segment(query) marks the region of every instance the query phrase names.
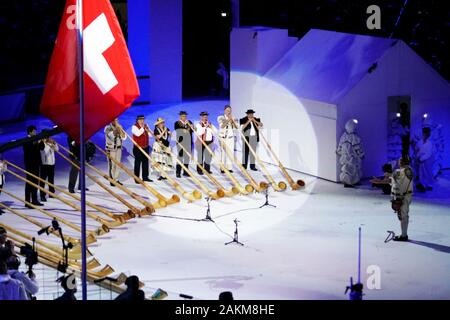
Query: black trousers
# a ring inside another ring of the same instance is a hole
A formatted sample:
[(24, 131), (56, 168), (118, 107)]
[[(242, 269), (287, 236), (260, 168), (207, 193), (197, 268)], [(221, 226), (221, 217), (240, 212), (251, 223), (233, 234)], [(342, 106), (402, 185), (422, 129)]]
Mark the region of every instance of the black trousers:
[[(149, 161), (146, 155), (141, 152), (135, 145), (133, 148), (133, 154), (135, 158), (134, 167), (134, 174), (138, 177), (140, 177), (141, 166), (142, 168), (142, 179), (144, 180), (148, 180), (149, 178)], [(149, 147), (145, 147), (147, 148), (142, 148), (147, 154), (148, 156), (149, 152)]]
[[(25, 200), (29, 202), (38, 202), (37, 192), (38, 188), (28, 183), (26, 183), (25, 188)], [(39, 176), (39, 166), (33, 167), (35, 166), (31, 167), (26, 167), (26, 170), (36, 176)], [(39, 183), (38, 179), (33, 177), (33, 176), (27, 174), (26, 177), (27, 180), (37, 185), (39, 184)]]
[[(47, 180), (49, 184), (48, 190), (53, 193), (55, 192), (54, 186), (50, 186), (54, 184), (55, 165), (41, 165), (41, 169), (40, 174), (41, 179), (46, 180)], [(40, 187), (45, 188), (45, 183), (44, 181), (40, 181), (39, 183)], [(40, 196), (45, 198), (46, 194), (44, 191), (40, 190)]]
[[(184, 165), (187, 169), (189, 166), (189, 157), (184, 151), (181, 147), (178, 147), (178, 158)], [(180, 175), (183, 170), (183, 173), (187, 174), (187, 172), (186, 171), (182, 169), (181, 165), (177, 163), (176, 166), (176, 175)], [(188, 151), (191, 148), (187, 148), (184, 146)], [(192, 155), (192, 150), (190, 150), (191, 152)]]
[[(72, 165), (71, 168), (69, 176), (69, 180), (68, 189), (71, 190), (75, 190), (76, 183), (80, 172), (78, 168)], [(79, 162), (73, 159), (72, 160), (75, 164), (79, 165)]]
[[(244, 168), (247, 168), (249, 161), (249, 157), (250, 159), (250, 168), (252, 169), (256, 168), (255, 163), (255, 156), (251, 153), (249, 148), (247, 144), (243, 140), (242, 143), (244, 148), (242, 164)], [(258, 143), (256, 136), (245, 136), (245, 140), (249, 143), (253, 150), (256, 152), (257, 147)]]

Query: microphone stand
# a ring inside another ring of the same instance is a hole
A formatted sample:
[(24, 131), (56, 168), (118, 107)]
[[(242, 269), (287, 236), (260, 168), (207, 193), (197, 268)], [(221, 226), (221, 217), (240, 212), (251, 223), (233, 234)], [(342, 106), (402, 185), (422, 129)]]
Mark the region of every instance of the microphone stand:
[(238, 222), (241, 222), (236, 219), (234, 220), (235, 226), (235, 228), (234, 237), (232, 241), (225, 243), (225, 245), (227, 245), (235, 243), (239, 245), (244, 246), (244, 244), (239, 241), (238, 238)]
[(207, 202), (207, 206), (206, 217), (201, 221), (209, 221), (214, 222), (214, 221), (211, 217), (211, 213), (210, 206), (211, 196), (210, 198), (209, 196), (205, 198)]
[(269, 203), (269, 190), (267, 187), (265, 190), (265, 203), (258, 208), (262, 208), (266, 206), (267, 206), (271, 207), (276, 208), (276, 206)]
[(68, 250), (73, 248), (73, 246), (71, 242), (66, 243), (63, 234), (62, 229), (57, 220), (54, 218), (52, 222), (52, 226), (54, 230), (57, 230), (60, 236), (62, 242), (63, 254), (63, 261), (58, 263), (58, 265), (57, 270), (63, 273), (66, 273), (69, 265), (68, 260)]

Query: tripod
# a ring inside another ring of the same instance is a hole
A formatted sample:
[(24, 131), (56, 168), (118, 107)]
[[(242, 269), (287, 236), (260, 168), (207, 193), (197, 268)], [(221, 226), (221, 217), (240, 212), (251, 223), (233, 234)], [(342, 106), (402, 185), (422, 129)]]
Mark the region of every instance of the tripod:
[(211, 197), (207, 197), (205, 198), (207, 202), (207, 206), (206, 217), (201, 221), (209, 221), (214, 222), (214, 221), (211, 217), (211, 212), (210, 205)]
[(235, 225), (235, 228), (234, 237), (232, 241), (225, 243), (225, 245), (229, 245), (230, 244), (235, 243), (239, 245), (244, 246), (244, 244), (240, 242), (239, 243), (238, 236), (238, 222), (241, 222), (236, 219), (234, 221)]
[(265, 203), (258, 208), (262, 208), (266, 206), (267, 206), (271, 207), (276, 208), (276, 206), (269, 203), (269, 190), (267, 187), (265, 190)]

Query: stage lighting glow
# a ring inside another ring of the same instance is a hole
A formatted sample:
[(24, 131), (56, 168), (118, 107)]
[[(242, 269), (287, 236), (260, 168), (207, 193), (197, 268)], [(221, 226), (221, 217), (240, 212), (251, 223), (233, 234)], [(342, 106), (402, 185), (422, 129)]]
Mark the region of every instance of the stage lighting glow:
[(357, 119), (353, 119), (353, 122), (356, 124), (358, 124), (358, 120)]
[(428, 114), (426, 112), (423, 116), (424, 119), (428, 118)]
[(401, 114), (400, 113), (396, 113), (396, 117), (399, 118), (401, 117)]
[(227, 17), (227, 13), (225, 12), (221, 12), (221, 16), (223, 17)]

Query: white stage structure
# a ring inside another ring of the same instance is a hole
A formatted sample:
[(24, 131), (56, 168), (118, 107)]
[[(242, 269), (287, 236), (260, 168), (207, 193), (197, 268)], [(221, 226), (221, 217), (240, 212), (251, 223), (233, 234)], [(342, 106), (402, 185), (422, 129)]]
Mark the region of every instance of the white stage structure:
[[(388, 102), (394, 97), (410, 100), (412, 132), (417, 132), (421, 127), (423, 114), (427, 113), (437, 122), (442, 124), (446, 141), (446, 154), (450, 154), (450, 84), (401, 40), (389, 39), (312, 29), (299, 41), (288, 36), (287, 30), (258, 27), (234, 28), (231, 35), (231, 102), (236, 114), (243, 114), (247, 108), (254, 108), (265, 124), (266, 135), (279, 153), (281, 160), (286, 167), (333, 181), (339, 181), (338, 157), (335, 151), (346, 121), (353, 118), (359, 121), (358, 132), (362, 138), (366, 155), (363, 161), (363, 172), (365, 177), (380, 174), (381, 167), (387, 160), (388, 144), (387, 140), (390, 121), (397, 111), (390, 108)], [(260, 147), (260, 155), (265, 161), (273, 162), (268, 154)], [(450, 167), (450, 158), (444, 159), (444, 167)]]

